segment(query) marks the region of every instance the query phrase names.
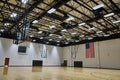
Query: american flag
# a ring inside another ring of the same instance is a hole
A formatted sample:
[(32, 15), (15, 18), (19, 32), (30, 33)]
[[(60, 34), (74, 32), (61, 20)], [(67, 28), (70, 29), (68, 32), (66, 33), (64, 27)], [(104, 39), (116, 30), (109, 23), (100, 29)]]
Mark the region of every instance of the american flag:
[(91, 43), (86, 43), (86, 58), (94, 58), (95, 57), (94, 52), (94, 43), (93, 42)]

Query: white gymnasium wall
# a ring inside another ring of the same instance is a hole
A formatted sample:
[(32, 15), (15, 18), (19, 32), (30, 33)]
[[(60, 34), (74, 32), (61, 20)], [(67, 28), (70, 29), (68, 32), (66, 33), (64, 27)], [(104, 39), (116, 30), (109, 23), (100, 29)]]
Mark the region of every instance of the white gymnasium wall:
[(95, 58), (86, 58), (85, 55), (85, 44), (81, 44), (77, 46), (79, 46), (76, 59), (72, 59), (71, 56), (71, 50), (69, 45), (69, 47), (65, 47), (63, 50), (63, 57), (64, 55), (63, 59), (68, 61), (68, 66), (72, 66), (74, 65), (74, 61), (83, 61), (83, 67), (96, 67), (100, 68), (98, 67), (105, 68), (113, 68), (120, 69), (120, 39), (111, 39), (113, 40), (108, 40), (104, 41), (96, 42), (94, 44)]
[(120, 70), (120, 39), (117, 39), (115, 40), (103, 41), (99, 43), (99, 48), (100, 46), (99, 50), (100, 56), (100, 64), (102, 68), (107, 68), (105, 67), (110, 68), (119, 68)]
[(56, 66), (61, 65), (63, 53), (62, 50), (62, 48), (60, 47), (51, 46), (47, 45), (48, 50), (47, 57), (48, 58), (41, 58), (40, 48), (40, 44), (34, 43), (25, 42), (20, 45), (28, 46), (27, 47), (27, 51), (26, 53), (28, 54), (24, 55), (18, 53), (18, 45), (14, 44), (13, 45), (12, 39), (10, 39), (0, 38), (0, 66), (3, 66), (4, 64), (4, 60), (6, 57), (10, 58), (10, 63), (8, 63), (12, 66), (31, 66), (32, 64), (32, 60), (43, 60), (43, 65), (46, 66)]
[(62, 60), (67, 60), (68, 62), (68, 66), (72, 66), (74, 65), (74, 61), (83, 61), (83, 67), (94, 67), (109, 68), (113, 68), (120, 69), (120, 39), (115, 39), (103, 41), (97, 42), (94, 43), (95, 49), (95, 58), (85, 58), (85, 44), (77, 45), (78, 46), (78, 50), (76, 55), (76, 59), (72, 59), (71, 56), (71, 49), (69, 45), (69, 47), (65, 47), (61, 48), (62, 47), (49, 46), (48, 44), (48, 51), (47, 58), (41, 58), (40, 48), (40, 44), (34, 43), (24, 43), (23, 45), (29, 46), (27, 48), (27, 55), (19, 55), (18, 52), (18, 45), (13, 44), (13, 43), (11, 39), (0, 38), (0, 66), (4, 65), (4, 61), (5, 57), (9, 57), (10, 59), (10, 65), (17, 66), (31, 66), (32, 64), (32, 60), (43, 60), (43, 65), (46, 66), (55, 66), (59, 65), (64, 61)]

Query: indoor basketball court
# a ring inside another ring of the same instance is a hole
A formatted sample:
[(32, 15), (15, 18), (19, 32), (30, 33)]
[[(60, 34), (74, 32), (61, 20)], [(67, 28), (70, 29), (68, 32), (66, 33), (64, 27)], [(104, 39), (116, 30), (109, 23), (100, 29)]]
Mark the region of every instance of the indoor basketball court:
[(120, 0), (0, 0), (0, 80), (120, 80)]

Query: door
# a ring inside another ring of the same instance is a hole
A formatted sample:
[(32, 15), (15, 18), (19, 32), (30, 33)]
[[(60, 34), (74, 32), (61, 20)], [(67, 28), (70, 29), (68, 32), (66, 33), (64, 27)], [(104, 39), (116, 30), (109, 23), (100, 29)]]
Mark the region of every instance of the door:
[(44, 61), (38, 60), (33, 60), (32, 66), (42, 66), (43, 62)]
[(83, 67), (83, 65), (82, 61), (74, 61), (74, 67)]
[(64, 60), (64, 66), (67, 66), (67, 60)]
[(4, 65), (6, 66), (7, 65), (8, 67), (9, 63), (9, 58), (5, 58), (5, 62)]

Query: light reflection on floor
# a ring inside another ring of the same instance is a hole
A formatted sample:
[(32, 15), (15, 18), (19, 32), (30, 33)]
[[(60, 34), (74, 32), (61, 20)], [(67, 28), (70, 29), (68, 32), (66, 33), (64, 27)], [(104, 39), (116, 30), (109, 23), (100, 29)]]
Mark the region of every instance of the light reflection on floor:
[(8, 68), (10, 67), (4, 67), (3, 71), (3, 75), (7, 75), (8, 73)]

